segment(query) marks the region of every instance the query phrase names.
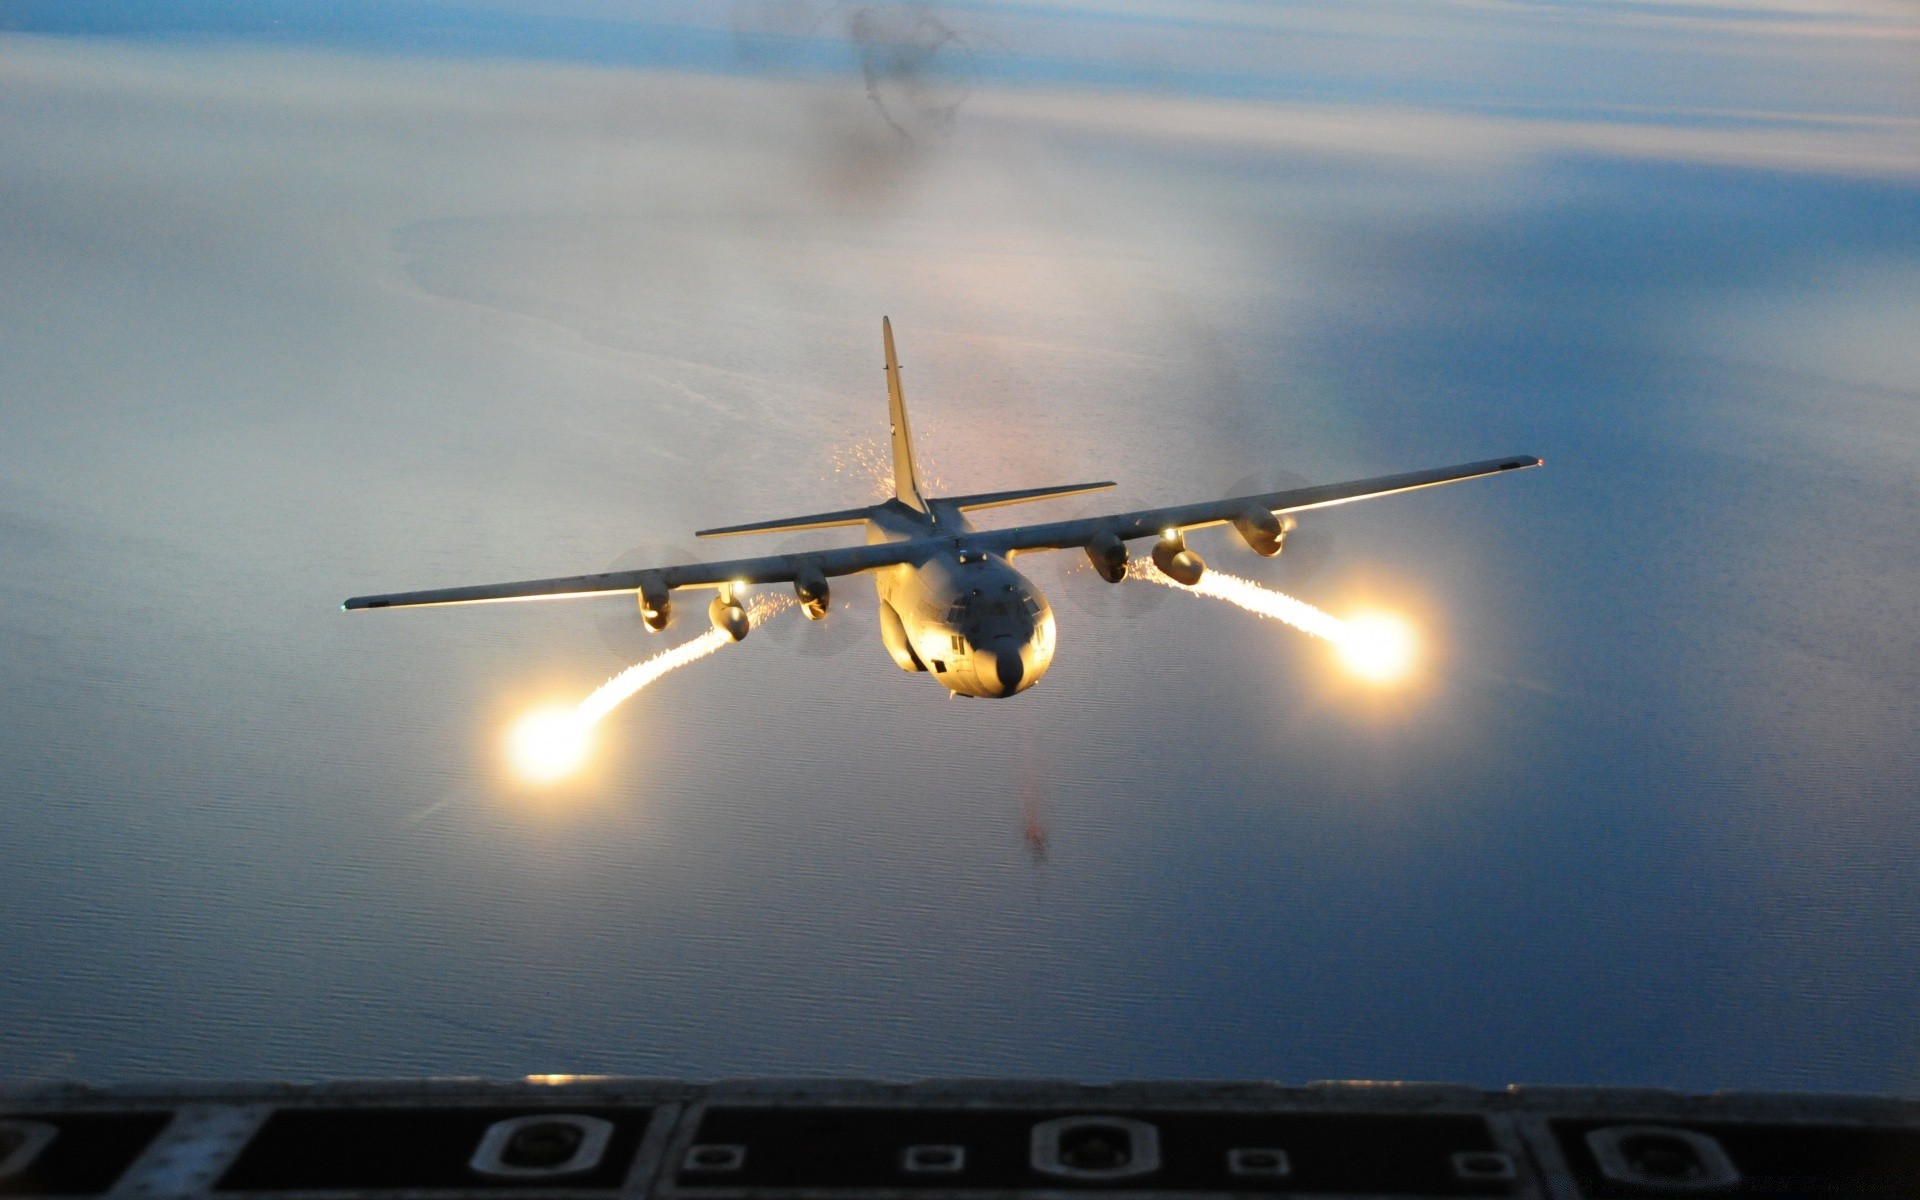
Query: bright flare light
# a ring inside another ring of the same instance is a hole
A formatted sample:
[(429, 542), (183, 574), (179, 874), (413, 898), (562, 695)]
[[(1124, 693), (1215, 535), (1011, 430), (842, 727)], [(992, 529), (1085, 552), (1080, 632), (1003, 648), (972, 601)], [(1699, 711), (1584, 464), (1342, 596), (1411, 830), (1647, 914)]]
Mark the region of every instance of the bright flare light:
[(1367, 613), (1348, 620), (1338, 644), (1341, 659), (1351, 671), (1371, 682), (1380, 683), (1391, 682), (1405, 675), (1412, 663), (1414, 655), (1414, 640), (1412, 631), (1405, 621), (1387, 614)]
[(577, 709), (559, 705), (534, 711), (515, 723), (508, 736), (509, 753), (516, 769), (529, 782), (550, 784), (572, 774), (584, 760), (590, 744), (590, 725), (581, 719)]
[(1411, 668), (1415, 654), (1413, 629), (1403, 620), (1387, 614), (1367, 613), (1345, 621), (1311, 604), (1237, 576), (1209, 569), (1193, 587), (1180, 584), (1160, 572), (1149, 558), (1131, 558), (1129, 575), (1193, 594), (1223, 599), (1258, 615), (1281, 622), (1335, 644), (1346, 667), (1369, 682), (1384, 684), (1400, 679)]
[[(508, 736), (509, 755), (518, 773), (529, 782), (544, 785), (554, 784), (575, 772), (585, 762), (594, 726), (641, 689), (674, 670), (712, 654), (732, 642), (728, 634), (714, 627), (689, 641), (659, 653), (620, 672), (573, 707), (555, 706), (535, 710), (515, 723)], [(780, 595), (760, 595), (746, 600), (750, 626), (755, 628), (774, 615), (793, 605), (794, 599)]]

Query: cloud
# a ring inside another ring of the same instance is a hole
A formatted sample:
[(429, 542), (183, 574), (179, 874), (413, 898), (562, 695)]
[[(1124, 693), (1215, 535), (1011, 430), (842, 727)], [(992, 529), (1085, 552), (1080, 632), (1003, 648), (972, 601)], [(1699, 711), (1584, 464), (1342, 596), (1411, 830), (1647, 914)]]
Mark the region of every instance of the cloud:
[(1854, 117), (1807, 113), (1634, 109), (1606, 118), (1575, 120), (1480, 114), (1384, 105), (1257, 103), (1170, 97), (996, 92), (979, 97), (977, 114), (1041, 129), (1268, 154), (1382, 160), (1461, 169), (1508, 164), (1547, 155), (1580, 154), (1842, 175), (1909, 176), (1920, 174), (1920, 118)]
[(1564, 114), (1625, 107), (1914, 115), (1913, 65), (1920, 34), (1920, 8), (1890, 0), (1714, 0), (1633, 3), (1538, 3), (1525, 0), (1353, 0), (1276, 4), (1213, 0), (1046, 0), (945, 5), (785, 0), (422, 0), (399, 11), (373, 0), (268, 0), (240, 6), (197, 2), (130, 6), (113, 0), (4, 0), (0, 28), (182, 40), (226, 38), (390, 54), (537, 59), (701, 71), (834, 74), (886, 96), (877, 110), (904, 128), (913, 114), (936, 115), (958, 82), (1360, 104), (1405, 103), (1478, 111), (1513, 107)]

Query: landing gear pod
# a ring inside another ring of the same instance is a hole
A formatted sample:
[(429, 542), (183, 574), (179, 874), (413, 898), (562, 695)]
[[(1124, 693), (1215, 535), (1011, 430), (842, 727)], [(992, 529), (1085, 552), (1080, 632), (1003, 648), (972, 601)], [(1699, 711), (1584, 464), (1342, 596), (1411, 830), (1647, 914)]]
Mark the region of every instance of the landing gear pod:
[(1117, 583), (1124, 579), (1127, 570), (1128, 552), (1122, 540), (1110, 531), (1103, 531), (1086, 544), (1085, 552), (1096, 573), (1108, 583)]
[(880, 629), (883, 643), (893, 659), (902, 670), (910, 672), (923, 672), (927, 669), (917, 656), (911, 646), (903, 623), (897, 612), (890, 603), (883, 601), (879, 605)]
[(807, 568), (798, 573), (794, 582), (795, 591), (808, 620), (820, 620), (827, 616), (830, 606), (830, 589), (824, 574), (816, 568)]
[(1232, 521), (1233, 526), (1248, 547), (1263, 557), (1274, 557), (1282, 552), (1285, 536), (1297, 525), (1293, 518), (1277, 516), (1263, 507), (1255, 506)]
[(1187, 547), (1183, 537), (1177, 530), (1169, 530), (1155, 545), (1152, 552), (1153, 561), (1160, 571), (1176, 582), (1185, 586), (1194, 586), (1205, 572), (1205, 563), (1197, 554)]
[(735, 642), (743, 640), (750, 630), (750, 622), (746, 610), (732, 595), (730, 591), (722, 591), (709, 605), (709, 617), (714, 627), (724, 632)]
[(638, 591), (638, 603), (643, 622), (650, 632), (660, 632), (667, 628), (672, 619), (670, 591), (664, 584), (656, 580), (643, 580)]

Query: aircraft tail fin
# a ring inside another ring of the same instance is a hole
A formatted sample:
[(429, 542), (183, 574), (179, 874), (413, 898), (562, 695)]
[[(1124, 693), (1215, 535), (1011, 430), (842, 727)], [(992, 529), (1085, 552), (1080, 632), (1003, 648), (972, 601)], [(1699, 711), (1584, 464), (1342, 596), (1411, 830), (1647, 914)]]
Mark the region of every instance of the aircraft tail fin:
[(895, 496), (903, 503), (922, 512), (927, 511), (927, 505), (920, 487), (890, 321), (883, 315), (883, 337), (888, 390)]

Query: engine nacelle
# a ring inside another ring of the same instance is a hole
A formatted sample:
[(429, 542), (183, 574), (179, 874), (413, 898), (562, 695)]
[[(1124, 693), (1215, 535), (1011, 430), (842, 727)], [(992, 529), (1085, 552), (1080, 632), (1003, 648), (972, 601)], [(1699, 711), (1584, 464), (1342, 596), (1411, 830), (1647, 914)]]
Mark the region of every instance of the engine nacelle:
[(643, 622), (651, 633), (665, 630), (672, 621), (671, 593), (664, 583), (654, 579), (642, 580), (638, 594), (638, 603)]
[(731, 640), (738, 642), (744, 639), (750, 631), (751, 625), (746, 609), (727, 592), (721, 592), (709, 605), (709, 617), (714, 627), (726, 633)]
[(1152, 560), (1161, 572), (1178, 583), (1187, 586), (1195, 586), (1206, 570), (1204, 561), (1194, 552), (1186, 546), (1184, 539), (1178, 532), (1172, 532), (1156, 542), (1152, 552)]
[(880, 630), (883, 643), (892, 658), (902, 670), (910, 672), (924, 672), (926, 668), (912, 648), (902, 621), (897, 612), (888, 602), (882, 600), (879, 606)]
[(817, 568), (808, 567), (799, 572), (794, 582), (795, 592), (808, 619), (819, 620), (827, 616), (830, 608), (830, 587), (824, 574)]
[(1124, 543), (1118, 536), (1109, 531), (1103, 531), (1085, 545), (1085, 552), (1096, 573), (1104, 580), (1110, 583), (1117, 583), (1124, 579), (1127, 571), (1128, 552)]
[(1292, 517), (1280, 517), (1263, 507), (1257, 505), (1233, 520), (1233, 527), (1250, 549), (1264, 557), (1274, 557), (1282, 552), (1285, 536), (1297, 525)]

